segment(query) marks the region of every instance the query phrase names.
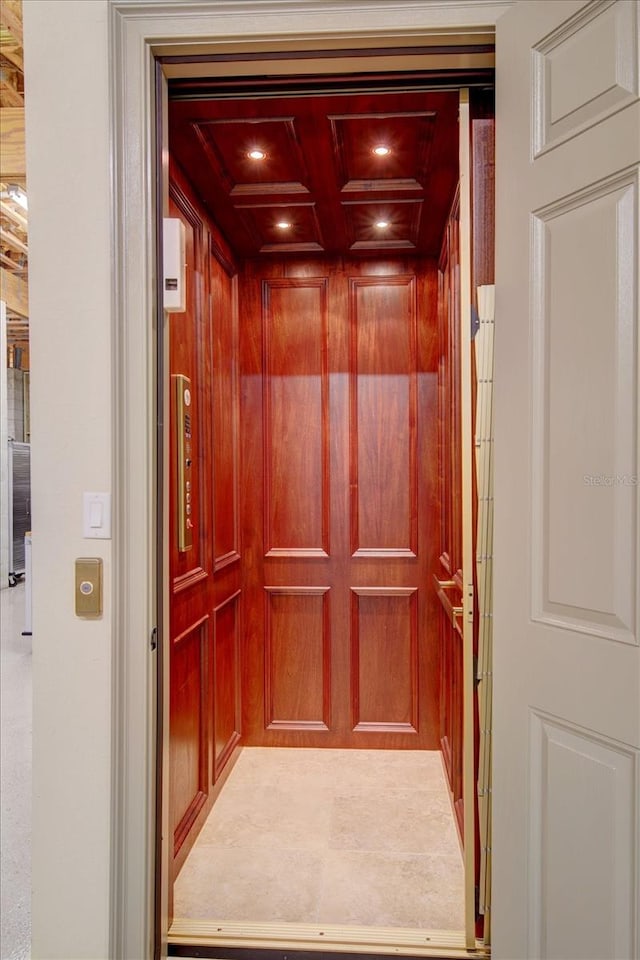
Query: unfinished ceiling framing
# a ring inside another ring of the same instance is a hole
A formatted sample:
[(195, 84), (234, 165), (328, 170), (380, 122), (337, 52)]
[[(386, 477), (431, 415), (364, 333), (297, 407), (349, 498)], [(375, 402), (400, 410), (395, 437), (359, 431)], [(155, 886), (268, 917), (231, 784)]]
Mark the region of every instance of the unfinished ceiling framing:
[(0, 136), (2, 147), (0, 154), (0, 298), (5, 301), (7, 308), (7, 338), (9, 345), (28, 341), (28, 241), (27, 228), (24, 102), (24, 79), (22, 13), (22, 0), (3, 0), (0, 4)]

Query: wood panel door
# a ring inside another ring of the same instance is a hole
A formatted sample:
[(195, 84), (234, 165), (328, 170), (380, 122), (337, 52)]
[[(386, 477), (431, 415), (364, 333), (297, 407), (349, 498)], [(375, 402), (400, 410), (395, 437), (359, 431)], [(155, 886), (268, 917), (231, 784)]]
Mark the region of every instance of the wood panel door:
[(244, 271), (241, 299), (241, 335), (245, 636), (243, 717), (245, 743), (286, 746), (438, 748), (439, 654), (435, 628), (435, 599), (427, 583), (438, 549), (437, 478), (437, 275), (434, 261), (419, 262), (359, 263), (346, 261), (250, 265)]

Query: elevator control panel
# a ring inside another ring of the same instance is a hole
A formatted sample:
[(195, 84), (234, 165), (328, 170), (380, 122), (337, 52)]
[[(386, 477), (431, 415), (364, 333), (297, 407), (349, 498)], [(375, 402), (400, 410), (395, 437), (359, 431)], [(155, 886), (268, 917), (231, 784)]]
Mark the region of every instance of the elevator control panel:
[(192, 406), (191, 380), (183, 374), (173, 375), (174, 391), (176, 434), (177, 441), (176, 448), (177, 477), (176, 490), (177, 543), (179, 552), (185, 552), (192, 548), (194, 523), (192, 490), (193, 486)]

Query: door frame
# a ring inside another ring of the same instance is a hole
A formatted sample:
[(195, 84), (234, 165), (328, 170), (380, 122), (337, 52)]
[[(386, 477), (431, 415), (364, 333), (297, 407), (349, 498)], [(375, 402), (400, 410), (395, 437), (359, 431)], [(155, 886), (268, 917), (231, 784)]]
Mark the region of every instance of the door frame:
[(161, 736), (163, 756), (167, 748), (166, 697), (157, 697), (159, 667), (167, 636), (157, 637), (157, 628), (166, 622), (166, 599), (160, 587), (166, 571), (166, 551), (157, 546), (158, 523), (165, 520), (167, 503), (158, 496), (158, 478), (166, 477), (167, 457), (157, 436), (158, 414), (166, 410), (157, 363), (158, 342), (166, 327), (158, 317), (159, 292), (156, 267), (157, 225), (163, 202), (156, 185), (156, 165), (164, 144), (156, 142), (156, 98), (162, 85), (155, 70), (157, 58), (195, 56), (217, 51), (227, 55), (252, 50), (338, 50), (353, 45), (404, 48), (421, 43), (435, 46), (493, 35), (497, 19), (514, 0), (407, 0), (373, 4), (368, 0), (305, 0), (304, 5), (284, 0), (202, 0), (192, 3), (151, 0), (113, 0), (109, 3), (113, 262), (112, 301), (113, 354), (115, 363), (114, 418), (116, 425), (114, 492), (117, 502), (114, 542), (114, 585), (117, 622), (113, 668), (114, 710), (112, 763), (113, 771), (111, 862), (111, 956), (124, 957), (166, 955), (167, 876), (156, 877), (155, 852), (157, 819), (167, 843), (166, 819), (157, 787), (156, 743)]

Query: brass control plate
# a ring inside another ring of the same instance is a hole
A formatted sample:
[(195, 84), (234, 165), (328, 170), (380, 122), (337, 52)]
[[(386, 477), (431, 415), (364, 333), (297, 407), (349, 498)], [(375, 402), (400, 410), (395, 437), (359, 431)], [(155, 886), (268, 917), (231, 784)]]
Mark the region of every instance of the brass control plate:
[(193, 519), (192, 480), (192, 463), (193, 459), (192, 438), (191, 380), (182, 374), (173, 374), (176, 434), (176, 462), (177, 466), (176, 487), (176, 506), (178, 550), (183, 553), (192, 548)]
[(102, 605), (103, 601), (103, 561), (99, 558), (78, 558), (75, 562), (75, 612), (78, 617), (89, 618), (97, 618), (101, 616), (103, 611)]

